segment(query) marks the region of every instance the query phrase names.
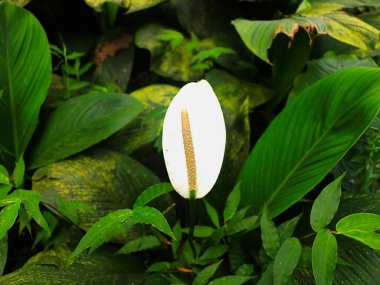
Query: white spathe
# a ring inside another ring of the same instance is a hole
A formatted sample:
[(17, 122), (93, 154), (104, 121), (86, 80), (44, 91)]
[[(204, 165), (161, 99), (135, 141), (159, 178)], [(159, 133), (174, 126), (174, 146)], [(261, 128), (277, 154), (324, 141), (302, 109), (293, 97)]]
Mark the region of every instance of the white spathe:
[(202, 80), (196, 83), (189, 83), (182, 87), (171, 103), (168, 109), (164, 120), (162, 144), (164, 157), (166, 166), (170, 180), (175, 190), (184, 198), (189, 198), (190, 194), (186, 161), (183, 138), (181, 115), (182, 110), (187, 110), (188, 114), (195, 157), (196, 173), (196, 198), (202, 198), (212, 189), (218, 177), (222, 166), (226, 141), (226, 132), (224, 119), (220, 104), (210, 84), (206, 80)]

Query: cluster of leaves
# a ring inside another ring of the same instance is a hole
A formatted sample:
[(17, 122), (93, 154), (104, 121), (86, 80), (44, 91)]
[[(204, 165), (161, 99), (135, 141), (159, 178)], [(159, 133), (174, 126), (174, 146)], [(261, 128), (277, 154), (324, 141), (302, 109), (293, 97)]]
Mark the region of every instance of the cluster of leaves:
[[(75, 4), (62, 1), (46, 1), (42, 7), (35, 1), (0, 1), (0, 220), (0, 262), (0, 284), (277, 284), (377, 284), (380, 277), (380, 166), (379, 110), (380, 106), (380, 37), (379, 2), (375, 0), (320, 0), (286, 1), (277, 7), (273, 1), (193, 0), (170, 1), (154, 0), (88, 0)], [(196, 201), (197, 212), (193, 243), (189, 238), (190, 229), (186, 203), (175, 194), (167, 179), (161, 156), (161, 130), (166, 109), (182, 84), (202, 78), (210, 82), (222, 106), (227, 132), (226, 152), (221, 174), (212, 192), (203, 201)], [(67, 15), (77, 10), (81, 12), (73, 31), (58, 15)], [(270, 2), (274, 9), (268, 9), (262, 2)], [(293, 13), (283, 17), (281, 12)]]

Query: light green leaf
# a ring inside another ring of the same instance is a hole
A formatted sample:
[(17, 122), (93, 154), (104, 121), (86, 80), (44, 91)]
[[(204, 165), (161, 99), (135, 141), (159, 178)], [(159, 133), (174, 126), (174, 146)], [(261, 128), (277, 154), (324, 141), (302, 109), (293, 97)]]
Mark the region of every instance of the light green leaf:
[(353, 230), (370, 231), (376, 231), (380, 230), (380, 215), (375, 214), (371, 213), (356, 213), (347, 216), (343, 218), (337, 223), (336, 228), (337, 232), (340, 233), (345, 233)]
[(299, 215), (281, 224), (277, 227), (277, 232), (278, 230), (280, 243), (281, 245), (284, 241), (292, 236), (295, 229), (299, 221), (302, 216), (302, 214)]
[(312, 229), (316, 232), (318, 232), (329, 224), (333, 218), (338, 208), (340, 200), (341, 192), (341, 187), (342, 179), (344, 178), (344, 174), (343, 174), (328, 185), (324, 188), (315, 200), (312, 207), (310, 217), (310, 221)]
[(228, 245), (224, 245), (220, 244), (220, 245), (211, 246), (207, 248), (205, 252), (203, 253), (199, 259), (201, 261), (207, 261), (216, 259), (220, 257), (227, 252), (228, 248)]
[(165, 218), (160, 211), (154, 208), (145, 206), (146, 207), (138, 207), (133, 209), (133, 211), (132, 220), (137, 223), (142, 223), (151, 225), (159, 230), (164, 233), (175, 239), (175, 238), (172, 231), (171, 231), (170, 227)]
[(20, 188), (23, 186), (25, 169), (25, 165), (24, 160), (22, 155), (21, 155), (16, 163), (13, 173), (13, 175), (14, 183), (16, 188)]
[(174, 257), (177, 258), (177, 252), (181, 244), (182, 236), (182, 231), (179, 219), (176, 224), (174, 226), (172, 230), (174, 235), (175, 239), (172, 240), (172, 247), (171, 245), (172, 252)]
[[(206, 238), (211, 236), (215, 230), (215, 228), (207, 226), (197, 225), (195, 225), (194, 230), (194, 237), (201, 238)], [(182, 231), (184, 233), (189, 233), (189, 228), (183, 228)]]
[(309, 2), (312, 6), (324, 4), (333, 4), (342, 5), (342, 7), (352, 7), (371, 6), (378, 7), (380, 6), (380, 2), (376, 0), (309, 0)]
[(6, 235), (8, 231), (14, 224), (17, 218), (19, 209), (20, 207), (20, 201), (11, 204), (3, 208), (0, 213), (0, 239), (3, 239)]
[(313, 243), (312, 252), (312, 262), (313, 274), (315, 279), (316, 285), (328, 285), (332, 284), (337, 260), (337, 243), (335, 238), (328, 229), (323, 230), (319, 231)]
[(2, 276), (4, 271), (5, 266), (7, 261), (8, 253), (8, 240), (7, 235), (0, 239), (0, 276)]
[[(0, 3), (0, 67), (0, 89), (4, 91), (0, 101), (0, 145), (10, 156), (6, 156), (7, 164), (9, 166), (14, 164), (24, 152), (32, 136), (38, 120), (40, 109), (45, 99), (51, 80), (51, 59), (49, 45), (47, 37), (43, 28), (36, 18), (28, 11), (17, 6), (6, 3)], [(5, 162), (0, 160), (1, 163)]]
[(256, 55), (264, 61), (269, 62), (268, 56), (267, 52), (271, 47), (275, 37), (281, 33), (292, 39), (297, 31), (301, 28), (308, 27), (306, 30), (311, 36), (314, 31), (318, 34), (327, 34), (336, 39), (364, 50), (373, 49), (377, 41), (379, 34), (378, 30), (357, 18), (349, 15), (342, 11), (332, 11), (327, 9), (314, 10), (302, 10), (299, 15), (295, 15), (291, 17), (278, 20), (266, 21), (252, 21), (241, 19), (237, 19), (232, 22), (246, 46)]
[(129, 13), (149, 8), (153, 6), (157, 5), (161, 3), (166, 0), (85, 0), (88, 5), (99, 11), (104, 3), (112, 3), (128, 9), (128, 13)]
[(160, 183), (149, 187), (143, 192), (138, 196), (133, 206), (133, 208), (142, 207), (158, 197), (164, 194), (171, 192), (173, 189), (172, 185), (169, 183)]
[(80, 222), (80, 218), (79, 216), (80, 212), (91, 210), (91, 206), (80, 201), (72, 200), (63, 200), (58, 197), (55, 200), (57, 207), (58, 211), (63, 215), (75, 223), (76, 223)]
[(150, 235), (146, 235), (148, 236), (143, 236), (134, 240), (131, 241), (124, 245), (117, 253), (120, 254), (128, 254), (145, 250), (157, 247), (161, 245), (160, 241), (154, 236)]
[[(380, 69), (368, 67), (358, 67), (339, 71), (321, 80), (301, 93), (288, 104), (285, 108), (272, 122), (258, 141), (241, 172), (240, 178), (241, 182), (242, 206), (250, 205), (254, 213), (258, 213), (266, 203), (273, 217), (277, 216), (296, 202), (317, 185), (349, 149), (358, 139), (376, 116), (380, 108)], [(324, 109), (317, 106), (329, 106)]]
[(380, 250), (380, 234), (374, 232), (361, 230), (352, 230), (347, 232), (341, 233), (344, 235), (351, 238), (356, 240), (376, 250)]
[(274, 263), (272, 262), (268, 264), (261, 276), (257, 284), (258, 285), (273, 285), (274, 280), (273, 277), (273, 271)]
[(300, 242), (297, 238), (289, 238), (282, 244), (275, 258), (273, 270), (274, 282), (275, 285), (279, 285), (286, 284), (296, 267), (300, 258), (302, 249)]
[(0, 164), (0, 182), (0, 186), (4, 186), (5, 185), (1, 185), (1, 184), (10, 185), (9, 176), (9, 174), (7, 170), (4, 166)]
[(258, 216), (249, 216), (235, 222), (233, 222), (234, 220), (233, 218), (228, 224), (228, 229), (227, 234), (229, 235), (233, 235), (242, 232), (246, 231), (250, 231), (258, 227)]
[(241, 276), (249, 276), (253, 274), (254, 272), (254, 268), (253, 264), (242, 264), (236, 271), (236, 275)]
[(41, 196), (38, 192), (30, 190), (16, 190), (9, 196), (19, 198), (26, 211), (29, 216), (35, 220), (37, 224), (41, 226), (48, 234), (50, 234), (49, 227), (45, 219), (41, 213), (39, 206), (39, 204), (41, 200)]
[(119, 93), (112, 93), (108, 94), (100, 93), (90, 93), (69, 100), (55, 110), (46, 120), (39, 130), (39, 136), (36, 141), (29, 160), (29, 164), (31, 168), (37, 168), (77, 153), (105, 139), (126, 125), (140, 113), (143, 108), (142, 104), (132, 97)]
[(149, 272), (162, 272), (167, 271), (170, 267), (170, 263), (165, 261), (160, 261), (162, 262), (157, 262), (148, 267), (146, 271)]
[(275, 258), (276, 255), (280, 247), (279, 236), (278, 232), (274, 223), (270, 218), (268, 211), (269, 210), (265, 207), (262, 214), (260, 226), (261, 228), (261, 237), (263, 246), (266, 252), (270, 257)]
[(215, 227), (220, 227), (219, 218), (218, 212), (217, 211), (211, 204), (206, 201), (206, 199), (202, 199), (206, 208), (208, 214), (211, 220)]
[(247, 282), (253, 278), (254, 277), (244, 276), (237, 276), (229, 275), (222, 277), (221, 277), (211, 281), (211, 282), (208, 283), (208, 285), (238, 285), (243, 284)]
[(110, 213), (107, 215), (99, 219), (89, 230), (81, 240), (72, 254), (70, 258), (72, 261), (75, 258), (87, 249), (90, 249), (90, 253), (93, 251), (105, 242), (109, 240), (116, 235), (120, 233), (120, 225), (126, 222), (133, 215), (133, 211), (129, 209), (121, 209)]
[(194, 285), (206, 285), (209, 280), (215, 273), (219, 267), (222, 262), (222, 260), (219, 261), (206, 267), (199, 272), (197, 274), (192, 283)]
[(238, 209), (240, 202), (240, 181), (239, 183), (235, 185), (235, 186), (227, 198), (225, 206), (223, 213), (224, 221), (225, 223), (233, 218), (233, 217)]

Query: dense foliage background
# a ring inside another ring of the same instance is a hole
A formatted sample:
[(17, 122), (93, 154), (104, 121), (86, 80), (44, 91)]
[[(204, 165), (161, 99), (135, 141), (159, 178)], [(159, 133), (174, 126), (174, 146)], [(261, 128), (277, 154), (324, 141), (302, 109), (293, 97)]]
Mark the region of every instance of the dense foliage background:
[[(380, 279), (380, 120), (378, 116), (380, 105), (380, 2), (376, 0), (162, 0), (12, 0), (0, 2), (0, 271), (0, 284), (354, 284), (377, 285)], [(189, 243), (188, 201), (175, 193), (168, 179), (162, 154), (161, 138), (164, 115), (172, 99), (183, 85), (204, 78), (211, 84), (222, 106), (227, 132), (226, 152), (221, 173), (212, 191), (203, 199), (197, 200), (194, 253)]]

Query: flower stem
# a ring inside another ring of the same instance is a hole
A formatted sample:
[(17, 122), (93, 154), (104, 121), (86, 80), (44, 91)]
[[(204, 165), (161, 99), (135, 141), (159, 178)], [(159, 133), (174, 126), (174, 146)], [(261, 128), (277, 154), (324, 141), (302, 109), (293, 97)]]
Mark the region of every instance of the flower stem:
[(196, 201), (195, 197), (196, 195), (195, 191), (190, 191), (189, 204), (189, 238), (188, 236), (189, 243), (193, 253), (194, 257), (196, 257), (196, 253), (193, 239), (195, 223), (196, 211)]

